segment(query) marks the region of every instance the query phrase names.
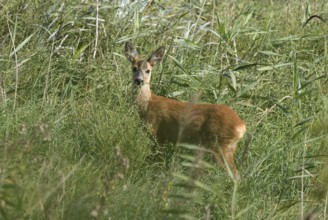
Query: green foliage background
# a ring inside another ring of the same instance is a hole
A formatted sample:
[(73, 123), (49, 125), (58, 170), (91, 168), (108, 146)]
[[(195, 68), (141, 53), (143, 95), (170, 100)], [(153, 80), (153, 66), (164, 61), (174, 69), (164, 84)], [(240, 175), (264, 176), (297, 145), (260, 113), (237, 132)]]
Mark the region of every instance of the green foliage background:
[[(0, 219), (299, 219), (314, 214), (320, 219), (327, 219), (328, 196), (327, 192), (328, 172), (325, 165), (327, 160), (328, 96), (328, 38), (328, 3), (324, 1), (254, 1), (250, 0), (236, 1), (195, 0), (185, 1), (130, 1), (100, 1), (76, 0), (70, 1), (0, 0), (0, 144)], [(246, 137), (240, 144), (236, 157), (236, 164), (242, 176), (241, 184), (235, 183), (207, 153), (201, 160), (198, 155), (204, 151), (196, 146), (158, 146), (139, 118), (132, 100), (130, 66), (124, 55), (124, 43), (132, 41), (145, 57), (163, 44), (167, 51), (164, 61), (153, 73), (152, 90), (157, 94), (181, 100), (193, 100), (209, 103), (221, 103), (231, 106), (244, 119), (253, 138), (249, 146), (245, 147)]]

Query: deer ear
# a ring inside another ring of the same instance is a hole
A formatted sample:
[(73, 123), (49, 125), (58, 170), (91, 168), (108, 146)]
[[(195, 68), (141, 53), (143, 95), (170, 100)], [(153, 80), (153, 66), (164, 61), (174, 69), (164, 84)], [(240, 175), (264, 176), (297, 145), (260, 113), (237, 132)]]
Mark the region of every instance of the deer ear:
[(127, 42), (125, 45), (125, 55), (130, 62), (134, 62), (136, 61), (138, 57), (138, 53), (134, 47), (130, 42)]
[(165, 53), (165, 48), (163, 47), (161, 47), (158, 49), (150, 55), (150, 57), (146, 60), (152, 65), (150, 66), (155, 66), (157, 64), (162, 61), (163, 58)]

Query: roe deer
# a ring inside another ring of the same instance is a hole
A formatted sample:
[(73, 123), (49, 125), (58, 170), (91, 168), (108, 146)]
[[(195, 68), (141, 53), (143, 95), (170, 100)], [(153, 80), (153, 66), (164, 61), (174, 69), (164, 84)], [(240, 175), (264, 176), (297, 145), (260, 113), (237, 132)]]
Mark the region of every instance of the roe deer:
[(136, 94), (136, 102), (141, 118), (151, 125), (151, 129), (152, 133), (160, 144), (166, 142), (176, 143), (178, 142), (190, 144), (200, 145), (210, 149), (218, 162), (223, 163), (226, 161), (228, 166), (234, 173), (234, 177), (239, 180), (239, 175), (234, 163), (234, 154), (237, 144), (247, 130), (245, 124), (235, 111), (224, 105), (220, 104), (197, 104), (189, 102), (184, 102), (152, 94), (150, 88), (150, 83), (152, 68), (161, 61), (164, 55), (165, 51), (164, 47), (161, 47), (151, 54), (147, 60), (140, 59), (138, 53), (131, 43), (127, 42), (125, 46), (125, 55), (132, 65), (132, 76)]

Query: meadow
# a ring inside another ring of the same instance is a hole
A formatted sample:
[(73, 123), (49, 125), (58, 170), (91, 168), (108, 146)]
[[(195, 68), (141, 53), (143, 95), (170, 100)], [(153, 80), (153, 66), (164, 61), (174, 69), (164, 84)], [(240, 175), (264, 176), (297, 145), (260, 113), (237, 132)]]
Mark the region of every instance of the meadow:
[[(149, 1), (100, 1), (82, 0), (62, 1), (17, 0), (13, 1), (0, 0), (0, 109), (0, 219), (259, 219), (328, 219), (328, 113), (328, 2), (324, 0), (278, 1), (229, 0)], [(247, 133), (237, 149), (235, 162), (241, 176), (241, 182), (234, 181), (222, 167), (218, 166), (212, 156), (199, 146), (172, 144), (159, 146), (139, 117), (133, 100), (130, 64), (124, 56), (124, 44), (130, 40), (144, 58), (161, 46), (166, 46), (164, 61), (153, 70), (151, 89), (156, 94), (184, 101), (226, 104), (235, 110), (247, 124)]]

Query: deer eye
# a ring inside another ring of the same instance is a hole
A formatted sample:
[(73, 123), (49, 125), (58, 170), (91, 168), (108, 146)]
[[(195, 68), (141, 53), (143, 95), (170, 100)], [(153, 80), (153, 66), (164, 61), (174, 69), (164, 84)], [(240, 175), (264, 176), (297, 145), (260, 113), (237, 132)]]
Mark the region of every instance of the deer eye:
[(146, 70), (146, 73), (149, 74), (150, 72), (150, 70)]
[(138, 70), (136, 69), (138, 68), (134, 67), (131, 69), (135, 72)]

